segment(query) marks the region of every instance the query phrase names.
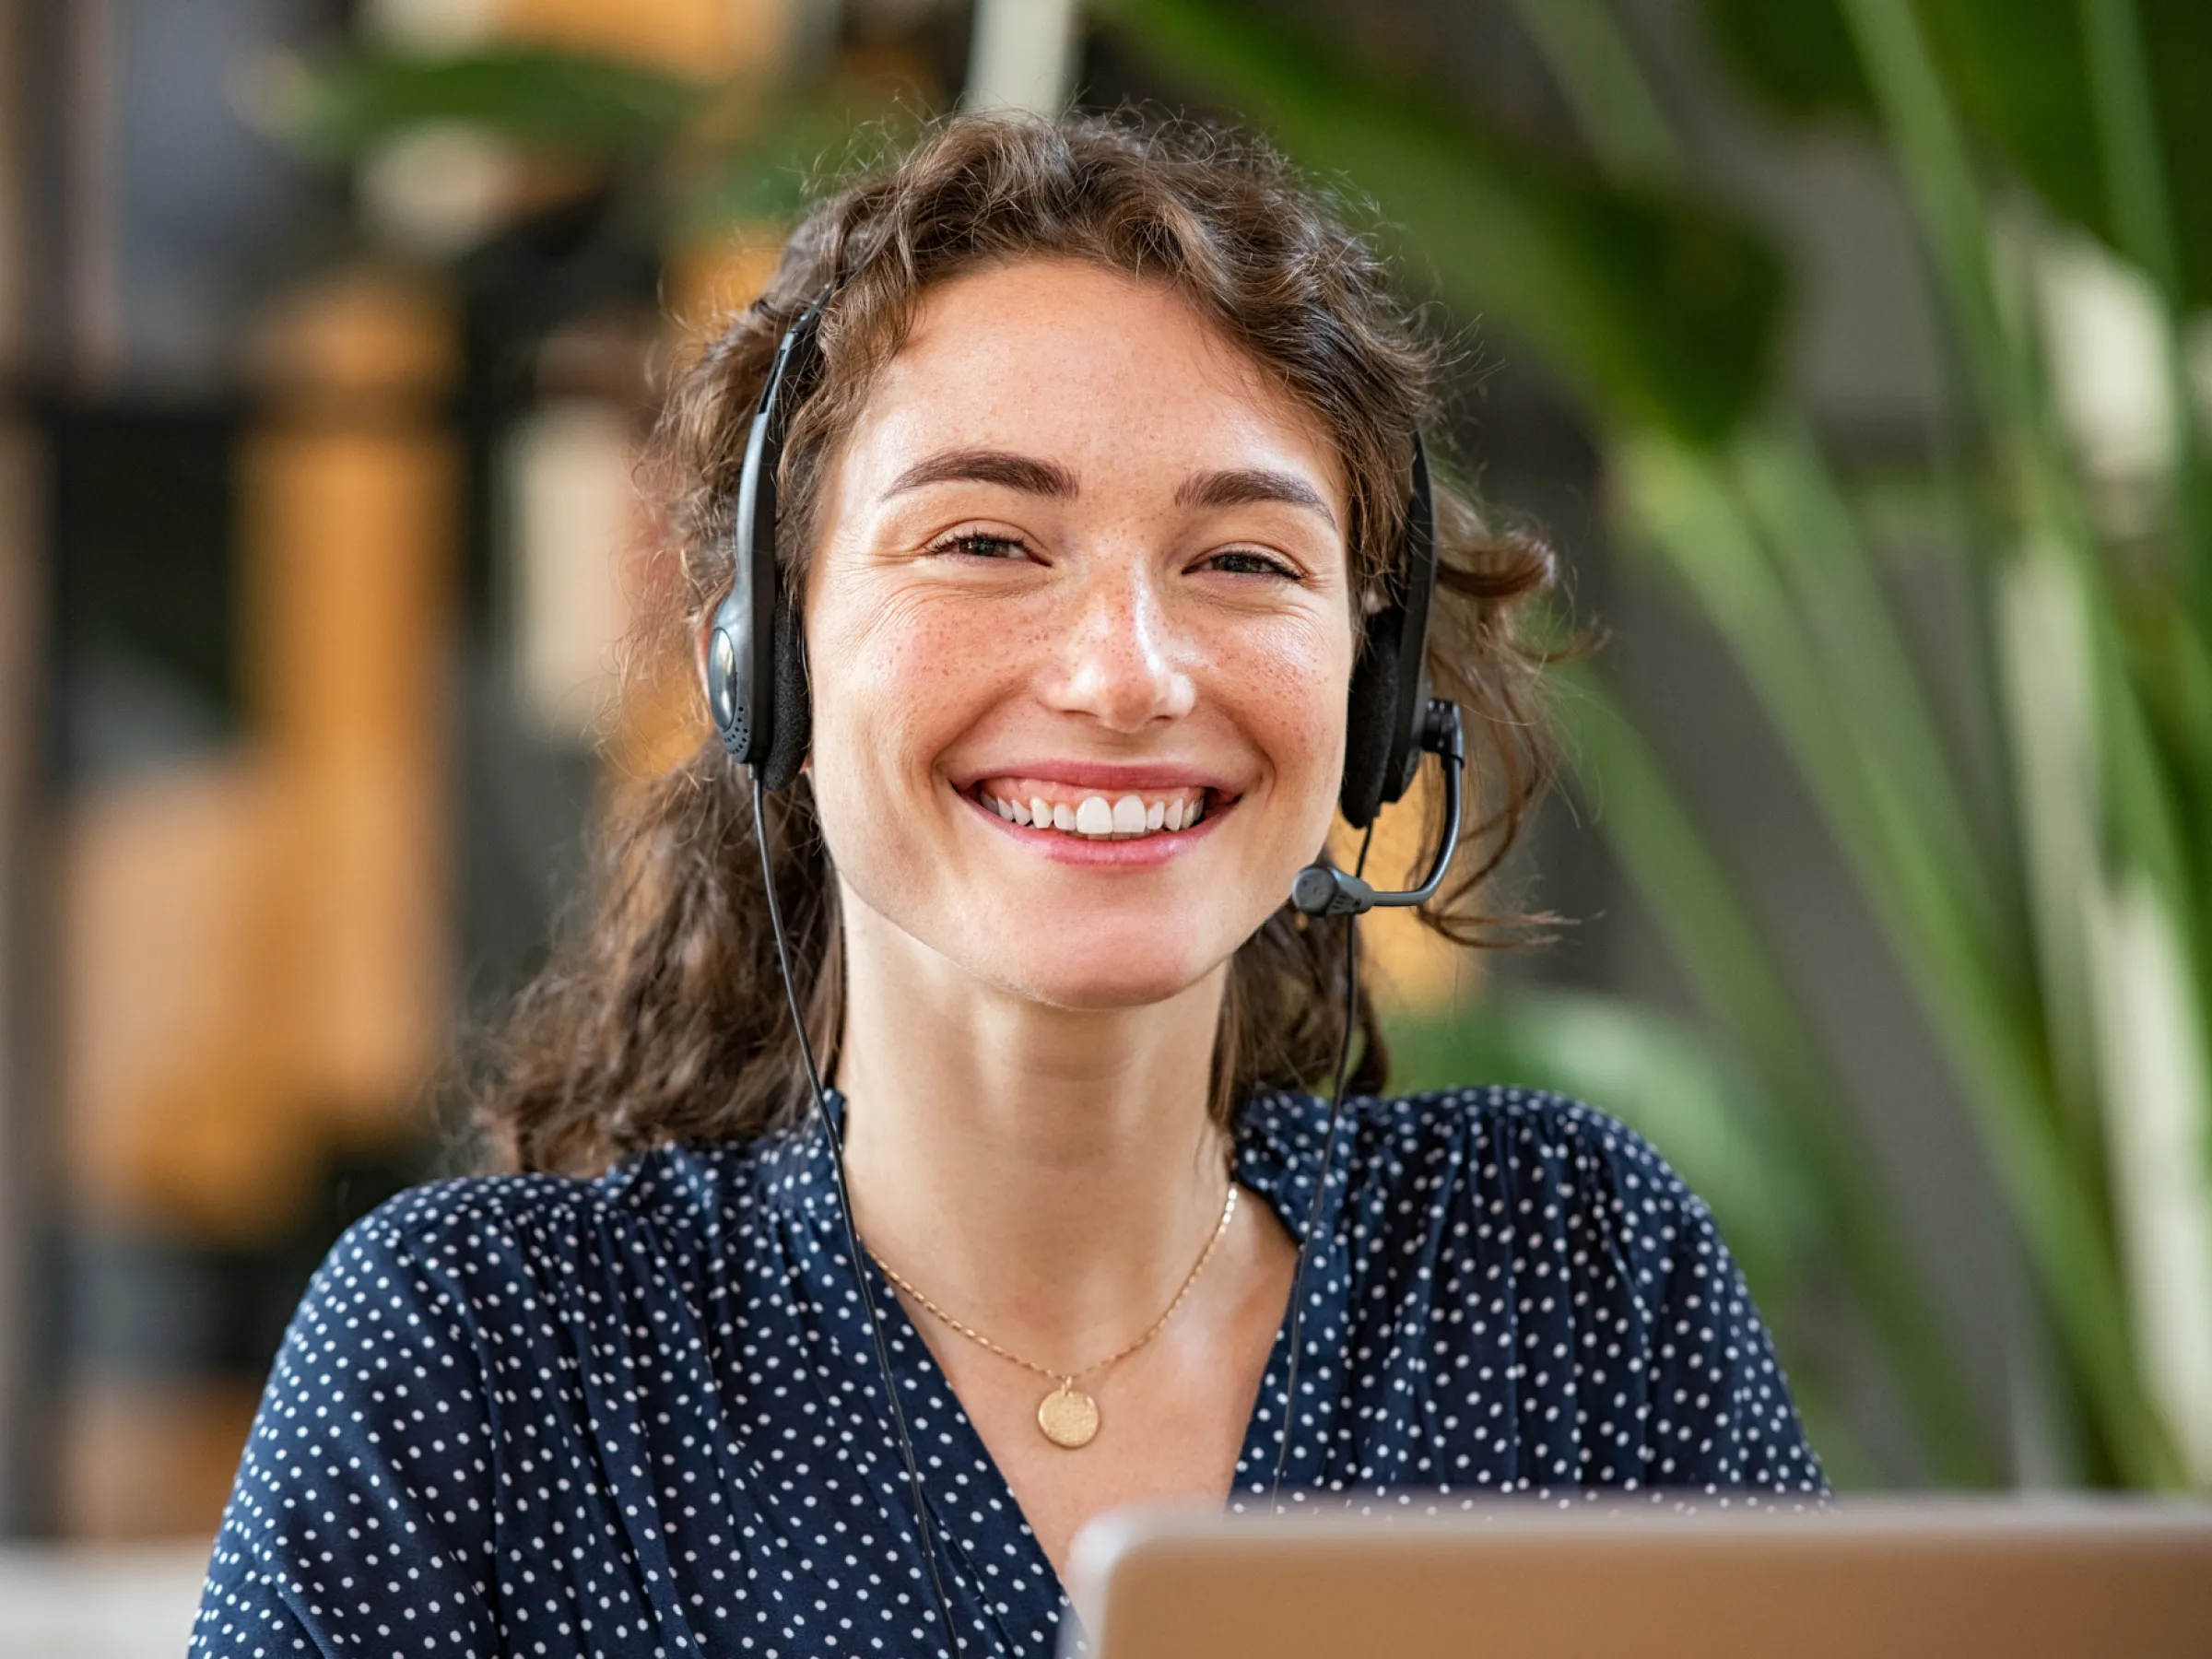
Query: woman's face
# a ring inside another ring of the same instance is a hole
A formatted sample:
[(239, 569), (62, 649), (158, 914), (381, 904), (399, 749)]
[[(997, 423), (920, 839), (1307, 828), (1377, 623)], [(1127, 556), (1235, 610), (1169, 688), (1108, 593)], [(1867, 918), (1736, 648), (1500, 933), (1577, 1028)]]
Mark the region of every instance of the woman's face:
[(1069, 1009), (1124, 1008), (1175, 995), (1220, 965), (1286, 898), (1295, 873), (1321, 849), (1339, 784), (1352, 646), (1343, 472), (1327, 433), (1172, 291), (1074, 261), (1034, 259), (976, 271), (932, 288), (825, 477), (819, 537), (804, 605), (814, 703), (811, 783), (855, 930), (1024, 997)]

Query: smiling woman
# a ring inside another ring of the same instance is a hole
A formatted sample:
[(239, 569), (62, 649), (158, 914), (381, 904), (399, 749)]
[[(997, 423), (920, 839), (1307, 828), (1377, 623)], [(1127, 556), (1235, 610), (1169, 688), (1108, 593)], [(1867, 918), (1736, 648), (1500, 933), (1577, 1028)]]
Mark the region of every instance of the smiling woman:
[[(1515, 609), (1550, 573), (1539, 545), (1490, 535), (1421, 457), (1438, 361), (1365, 239), (1264, 150), (1184, 129), (961, 117), (811, 213), (763, 296), (705, 350), (670, 398), (658, 462), (682, 582), (650, 645), (702, 671), (722, 735), (640, 794), (609, 830), (599, 908), (517, 1014), (482, 1111), (512, 1173), (426, 1187), (377, 1212), (332, 1253), (287, 1339), (218, 1547), (196, 1644), (204, 1653), (394, 1645), (435, 1653), (1049, 1652), (1068, 1615), (1058, 1572), (1083, 1522), (1127, 1500), (1413, 1489), (1462, 1497), (1559, 1487), (1820, 1488), (1770, 1345), (1706, 1210), (1632, 1134), (1582, 1104), (1501, 1087), (1382, 1099), (1387, 1059), (1356, 979), (1356, 917), (1285, 904), (1342, 806), (1359, 823), (1385, 786), (1362, 688), (1425, 688), (1465, 710), (1480, 813), (1464, 874), (1430, 918), (1462, 937), (1481, 932), (1469, 895), (1511, 841), (1545, 771)], [(752, 576), (773, 574), (774, 741), (799, 773), (789, 788), (725, 703)], [(745, 562), (766, 524), (773, 571)]]
[[(919, 950), (958, 964), (963, 1007), (983, 990), (1059, 1010), (1147, 1007), (1188, 994), (1209, 1041), (1218, 992), (1204, 983), (1266, 920), (1324, 840), (1340, 775), (1354, 637), (1345, 482), (1329, 434), (1171, 287), (1072, 258), (1032, 257), (964, 272), (930, 287), (826, 470), (806, 609), (809, 660), (840, 665), (816, 677), (811, 793), (840, 883), (852, 998), (871, 995), (879, 965)], [(1022, 828), (983, 803), (1042, 802), (1049, 821)], [(857, 1022), (841, 1072), (869, 1065)]]

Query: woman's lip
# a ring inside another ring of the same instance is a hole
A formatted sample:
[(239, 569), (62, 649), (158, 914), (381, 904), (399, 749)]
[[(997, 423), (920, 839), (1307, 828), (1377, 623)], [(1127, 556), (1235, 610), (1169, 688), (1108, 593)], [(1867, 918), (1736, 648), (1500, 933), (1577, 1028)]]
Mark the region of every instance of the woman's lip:
[(968, 770), (952, 780), (957, 793), (970, 794), (978, 783), (992, 778), (1033, 780), (1082, 789), (1124, 793), (1166, 792), (1180, 789), (1206, 789), (1221, 798), (1232, 798), (1242, 792), (1218, 773), (1173, 764), (1095, 762), (1061, 759), (1009, 760)]
[(1068, 832), (1018, 825), (982, 806), (971, 790), (959, 792), (959, 797), (983, 822), (1057, 862), (1108, 868), (1152, 868), (1190, 849), (1237, 806), (1233, 799), (1208, 807), (1206, 814), (1195, 826), (1178, 831), (1162, 830), (1124, 840), (1087, 837)]

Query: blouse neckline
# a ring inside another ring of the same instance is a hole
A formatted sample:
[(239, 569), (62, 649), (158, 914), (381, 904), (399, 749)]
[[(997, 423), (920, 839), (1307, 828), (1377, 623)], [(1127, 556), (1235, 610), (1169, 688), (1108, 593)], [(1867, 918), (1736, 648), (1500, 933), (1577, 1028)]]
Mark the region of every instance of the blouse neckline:
[[(890, 1351), (892, 1369), (918, 1442), (924, 1433), (916, 1403), (941, 1397), (946, 1406), (946, 1466), (969, 1459), (991, 1484), (982, 1507), (998, 1505), (1019, 1521), (1018, 1573), (1032, 1574), (1054, 1594), (1065, 1617), (1069, 1616), (1066, 1592), (993, 1454), (888, 1279), (871, 1257), (865, 1268)], [(1291, 1293), (1306, 1299), (1300, 1324), (1300, 1395), (1305, 1406), (1282, 1479), (1285, 1503), (1303, 1501), (1300, 1488), (1320, 1484), (1335, 1400), (1323, 1357), (1340, 1345), (1344, 1322), (1344, 1243), (1336, 1226), (1347, 1160), (1341, 1144), (1316, 1227), (1318, 1239)], [(1265, 1202), (1295, 1241), (1303, 1231), (1329, 1113), (1325, 1099), (1269, 1090), (1249, 1097), (1232, 1121), (1232, 1176)], [(798, 1125), (771, 1135), (759, 1148), (767, 1190), (813, 1230), (841, 1288), (852, 1274), (838, 1220), (828, 1140), (811, 1112)], [(1254, 1399), (1224, 1506), (1269, 1488), (1284, 1423), (1283, 1389), (1290, 1342), (1291, 1309), (1286, 1304)], [(885, 1421), (878, 1478), (895, 1478), (900, 1509), (911, 1507), (912, 1497), (895, 1454), (875, 1355), (859, 1321), (840, 1326), (837, 1345), (853, 1382)], [(940, 1547), (970, 1556), (950, 1505), (933, 1500), (931, 1520)], [(846, 1099), (832, 1087), (824, 1096), (841, 1134)], [(986, 1582), (976, 1560), (963, 1559), (962, 1568), (975, 1583)], [(1000, 1629), (1008, 1651), (1018, 1651), (1014, 1630)], [(1349, 1112), (1337, 1130), (1340, 1139), (1353, 1134)], [(833, 1288), (827, 1281), (810, 1288), (822, 1296)]]

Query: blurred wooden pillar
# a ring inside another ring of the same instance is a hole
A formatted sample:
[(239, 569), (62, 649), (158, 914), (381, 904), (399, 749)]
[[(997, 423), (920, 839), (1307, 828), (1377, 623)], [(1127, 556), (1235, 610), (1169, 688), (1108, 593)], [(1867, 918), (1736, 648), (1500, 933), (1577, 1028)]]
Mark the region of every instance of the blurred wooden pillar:
[(437, 408), (455, 372), (452, 322), (437, 296), (399, 277), (365, 271), (341, 275), (296, 298), (262, 344), (272, 372), (269, 418), (241, 457), (241, 490), (246, 683), (252, 721), (282, 817), (277, 831), (290, 971), (284, 985), (294, 1092), (324, 1111), (339, 1138), (379, 1139), (404, 1126), (441, 1055), (449, 1004), (446, 753), (460, 459)]

